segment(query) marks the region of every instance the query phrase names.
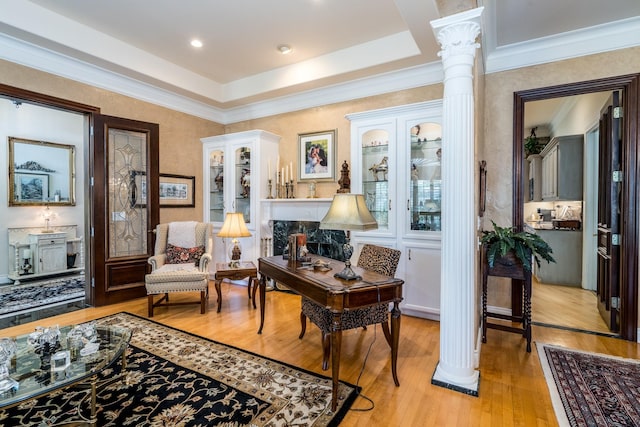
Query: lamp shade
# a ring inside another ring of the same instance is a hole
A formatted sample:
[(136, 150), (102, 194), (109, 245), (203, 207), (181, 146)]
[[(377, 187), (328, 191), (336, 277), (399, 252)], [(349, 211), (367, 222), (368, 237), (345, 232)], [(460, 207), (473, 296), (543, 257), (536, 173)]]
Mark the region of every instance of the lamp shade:
[(349, 230), (363, 231), (377, 229), (378, 225), (375, 219), (371, 214), (366, 205), (363, 194), (340, 193), (335, 195), (327, 213), (320, 223), (320, 229)]
[(226, 238), (249, 237), (252, 235), (247, 228), (245, 222), (244, 217), (242, 213), (234, 212), (236, 213), (227, 213), (222, 228), (216, 236)]

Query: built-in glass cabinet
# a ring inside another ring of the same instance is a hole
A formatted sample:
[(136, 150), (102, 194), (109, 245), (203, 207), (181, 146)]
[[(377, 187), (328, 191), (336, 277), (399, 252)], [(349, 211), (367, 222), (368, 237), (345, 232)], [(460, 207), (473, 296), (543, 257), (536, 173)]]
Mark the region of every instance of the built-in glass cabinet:
[(422, 122), (417, 124), (411, 128), (409, 137), (410, 157), (410, 181), (408, 197), (409, 223), (410, 230), (441, 231), (441, 156), (442, 152), (441, 135), (441, 125), (437, 123)]
[(378, 229), (364, 232), (353, 231), (351, 235), (355, 251), (354, 260), (363, 244), (370, 243), (399, 249), (403, 253), (395, 276), (405, 279), (404, 299), (401, 305), (403, 313), (438, 320), (440, 307), (440, 271), (442, 218), (441, 213), (442, 185), (441, 176), (442, 134), (441, 123), (442, 101), (432, 101), (346, 115), (351, 122), (352, 193), (363, 193), (369, 209), (378, 222)]
[(378, 227), (384, 229), (388, 229), (389, 223), (389, 218), (388, 214), (389, 206), (389, 181), (388, 173), (389, 145), (389, 132), (385, 129), (373, 129), (364, 131), (361, 137), (362, 151), (362, 164), (367, 167), (362, 167), (362, 188), (366, 203), (368, 208), (378, 223)]
[(220, 150), (212, 150), (209, 154), (209, 195), (209, 214), (208, 221), (213, 222), (224, 222), (224, 151)]
[[(269, 164), (275, 164), (279, 151), (279, 136), (262, 130), (249, 131), (227, 134), (202, 138), (203, 148), (203, 162), (204, 180), (203, 191), (204, 219), (214, 224), (216, 234), (222, 225), (227, 213), (238, 212), (243, 214), (247, 227), (253, 236), (242, 239), (244, 260), (257, 260), (261, 230), (261, 208), (259, 200), (268, 197)], [(225, 253), (225, 248), (214, 248), (214, 253)], [(214, 239), (214, 244), (217, 245), (221, 239)]]

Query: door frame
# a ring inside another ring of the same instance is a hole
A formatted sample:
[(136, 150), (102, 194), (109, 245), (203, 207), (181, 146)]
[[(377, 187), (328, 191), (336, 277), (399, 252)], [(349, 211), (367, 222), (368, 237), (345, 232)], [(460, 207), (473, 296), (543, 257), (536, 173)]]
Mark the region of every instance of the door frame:
[[(93, 126), (93, 120), (94, 114), (100, 114), (100, 108), (98, 107), (44, 94), (0, 83), (0, 96), (32, 104), (64, 111), (79, 113), (85, 116), (86, 120), (86, 128), (84, 131), (84, 138), (87, 144), (92, 144), (92, 138), (90, 134), (90, 130)], [(84, 268), (85, 284), (85, 304), (94, 306), (92, 287), (89, 278), (91, 277), (90, 264), (88, 261), (92, 255), (91, 249), (89, 243), (84, 245), (84, 256), (85, 264)], [(84, 191), (85, 197), (85, 205), (84, 206), (85, 218), (89, 218), (89, 191), (87, 175), (85, 173), (85, 181), (80, 185), (76, 184), (76, 190)], [(90, 225), (88, 220), (85, 220), (83, 226), (83, 236), (90, 236)], [(85, 157), (83, 165), (86, 171), (88, 171), (87, 159)]]
[[(640, 161), (637, 146), (640, 136), (640, 73), (614, 77), (514, 92), (513, 145), (513, 177), (512, 224), (520, 231), (524, 225), (524, 182), (523, 178), (524, 158), (524, 108), (526, 102), (597, 92), (622, 90), (625, 122), (623, 131), (622, 164), (624, 182), (628, 184), (623, 186), (622, 196), (621, 233), (623, 237), (620, 249), (621, 262), (620, 281), (620, 335), (624, 340), (637, 341), (638, 307), (638, 261), (640, 238), (640, 223), (637, 210), (638, 196), (636, 190), (639, 174)], [(512, 307), (520, 307), (516, 294), (512, 291)]]

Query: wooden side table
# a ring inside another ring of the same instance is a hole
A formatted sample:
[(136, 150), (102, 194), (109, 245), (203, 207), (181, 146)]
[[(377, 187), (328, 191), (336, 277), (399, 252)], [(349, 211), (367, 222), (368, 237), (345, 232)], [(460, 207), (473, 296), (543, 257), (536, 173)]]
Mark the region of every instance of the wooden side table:
[(249, 261), (250, 262), (241, 262), (239, 267), (230, 267), (228, 263), (216, 263), (215, 283), (215, 287), (218, 299), (217, 313), (221, 311), (222, 298), (221, 289), (221, 283), (223, 279), (234, 280), (240, 280), (248, 277), (248, 296), (250, 301), (252, 301), (254, 310), (256, 307), (255, 296), (258, 286), (257, 269), (253, 262)]

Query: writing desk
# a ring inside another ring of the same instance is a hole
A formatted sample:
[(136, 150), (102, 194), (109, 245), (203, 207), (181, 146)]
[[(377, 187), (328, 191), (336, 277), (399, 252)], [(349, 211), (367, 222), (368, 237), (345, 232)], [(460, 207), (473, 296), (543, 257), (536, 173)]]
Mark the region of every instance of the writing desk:
[(257, 334), (261, 334), (264, 324), (264, 316), (266, 283), (269, 278), (279, 282), (298, 294), (305, 297), (330, 310), (333, 314), (331, 337), (331, 358), (333, 387), (332, 392), (332, 410), (336, 411), (339, 374), (342, 332), (341, 323), (341, 312), (384, 303), (393, 303), (391, 310), (391, 358), (394, 383), (399, 386), (396, 367), (397, 360), (401, 313), (398, 305), (402, 299), (402, 280), (352, 266), (355, 272), (362, 276), (361, 280), (348, 281), (333, 277), (335, 273), (344, 269), (344, 263), (324, 257), (313, 255), (312, 262), (318, 259), (329, 264), (332, 269), (328, 271), (321, 271), (303, 267), (301, 262), (297, 261), (290, 262), (281, 256), (262, 257), (258, 259), (260, 278), (259, 288), (260, 308), (260, 326)]

